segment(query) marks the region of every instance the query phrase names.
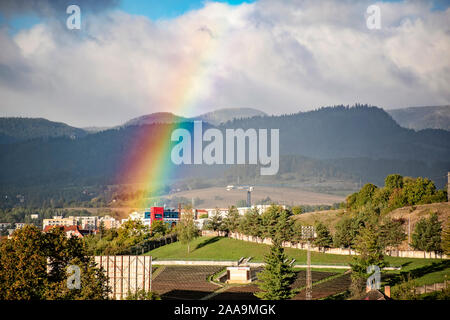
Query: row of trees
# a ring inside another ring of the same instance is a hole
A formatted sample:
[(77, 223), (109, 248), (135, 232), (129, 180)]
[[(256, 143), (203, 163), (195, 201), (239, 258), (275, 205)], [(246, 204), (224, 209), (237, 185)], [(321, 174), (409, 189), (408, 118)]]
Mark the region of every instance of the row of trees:
[(426, 178), (419, 177), (417, 178), (403, 177), (398, 174), (391, 174), (386, 177), (384, 187), (380, 188), (370, 183), (363, 186), (360, 191), (348, 196), (346, 200), (346, 206), (348, 210), (353, 211), (363, 210), (369, 208), (379, 213), (385, 213), (404, 206), (410, 205), (425, 204), (439, 202), (445, 202), (447, 199), (447, 194), (445, 189), (441, 190), (437, 190), (434, 182)]
[[(301, 223), (294, 223), (292, 211), (274, 205), (261, 214), (255, 209), (249, 211), (241, 217), (235, 207), (231, 207), (227, 216), (223, 219), (219, 212), (215, 212), (205, 225), (206, 229), (217, 231), (237, 232), (262, 239), (267, 238), (280, 238), (284, 241), (301, 242)], [(338, 247), (355, 249), (358, 242), (358, 236), (365, 227), (372, 226), (379, 236), (381, 246), (386, 249), (392, 250), (399, 246), (406, 238), (403, 219), (395, 220), (386, 217), (382, 218), (374, 212), (363, 211), (357, 214), (345, 216), (337, 223), (334, 235), (330, 232), (328, 227), (319, 221), (315, 226), (316, 237), (313, 243), (317, 246), (323, 248)], [(442, 247), (442, 225), (436, 213), (432, 213), (429, 218), (422, 218), (416, 225), (413, 233), (411, 246), (418, 250), (429, 252), (443, 252), (448, 246)]]
[(135, 245), (151, 239), (159, 238), (170, 233), (175, 232), (175, 230), (162, 221), (153, 221), (151, 228), (145, 225), (141, 221), (135, 220), (128, 220), (122, 224), (118, 229), (105, 229), (101, 223), (97, 234), (89, 235), (83, 238), (89, 253), (93, 255), (115, 255), (125, 251), (129, 248)]
[[(241, 217), (235, 207), (230, 207), (228, 215), (223, 219), (218, 209), (205, 224), (205, 229), (216, 231), (236, 232), (262, 239), (276, 237), (288, 241), (297, 242), (301, 241), (301, 223), (297, 223), (292, 219), (293, 213), (288, 209), (273, 205), (261, 214), (255, 209), (250, 210)], [(336, 231), (333, 235), (327, 226), (320, 222), (315, 224), (316, 237), (313, 243), (317, 246), (323, 248), (338, 247), (354, 249), (358, 240), (358, 236), (362, 229), (368, 225), (376, 226), (376, 231), (380, 236), (381, 246), (386, 249), (392, 250), (399, 246), (406, 238), (403, 220), (395, 220), (380, 216), (374, 212), (361, 211), (362, 212), (345, 216), (336, 224)], [(430, 252), (442, 252), (441, 239), (442, 226), (434, 213), (430, 218), (421, 220), (416, 226), (412, 238), (412, 245), (414, 249)]]

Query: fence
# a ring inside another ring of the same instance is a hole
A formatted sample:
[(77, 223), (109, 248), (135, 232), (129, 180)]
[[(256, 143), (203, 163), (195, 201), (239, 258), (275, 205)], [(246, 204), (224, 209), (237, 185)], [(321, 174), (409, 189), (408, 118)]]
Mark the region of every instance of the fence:
[[(433, 252), (413, 251), (389, 250), (384, 253), (389, 256), (401, 257), (416, 258), (444, 259), (450, 258), (446, 255)], [(359, 255), (354, 250), (345, 248), (322, 248), (311, 246), (311, 251), (320, 252), (329, 254), (346, 255)], [(247, 241), (266, 244), (271, 245), (272, 243), (271, 238), (259, 238), (251, 236), (244, 235), (240, 233), (235, 233), (231, 232), (227, 235), (232, 238)], [(303, 242), (283, 242), (282, 246), (289, 248), (294, 248), (306, 250), (307, 244)]]
[(120, 300), (125, 299), (129, 293), (134, 293), (139, 290), (151, 291), (152, 281), (152, 256), (129, 256), (121, 255), (119, 256), (95, 256), (94, 258), (97, 266), (103, 268), (105, 273), (108, 277), (108, 285), (112, 290), (110, 297)]
[(423, 294), (432, 292), (437, 291), (439, 291), (447, 289), (447, 282), (449, 281), (446, 281), (442, 283), (436, 283), (429, 285), (425, 285), (420, 287), (416, 287), (415, 290), (416, 294)]

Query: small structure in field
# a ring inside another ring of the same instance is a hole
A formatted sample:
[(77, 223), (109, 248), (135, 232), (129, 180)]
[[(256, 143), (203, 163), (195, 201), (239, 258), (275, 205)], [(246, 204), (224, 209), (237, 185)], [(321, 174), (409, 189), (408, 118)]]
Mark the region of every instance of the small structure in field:
[(250, 267), (246, 266), (241, 266), (243, 267), (227, 267), (227, 283), (234, 284), (246, 284), (251, 282), (251, 272)]

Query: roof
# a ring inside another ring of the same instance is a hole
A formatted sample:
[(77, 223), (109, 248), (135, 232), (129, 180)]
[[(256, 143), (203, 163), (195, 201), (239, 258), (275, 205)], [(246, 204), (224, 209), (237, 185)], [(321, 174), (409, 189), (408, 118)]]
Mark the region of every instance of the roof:
[(77, 233), (81, 236), (83, 236), (83, 234), (78, 227), (79, 226), (61, 226), (57, 225), (55, 226), (46, 226), (43, 231), (45, 232), (49, 232), (51, 229), (56, 227), (61, 228), (67, 233), (68, 232), (72, 232), (70, 231)]
[(378, 290), (372, 289), (374, 290), (370, 290), (366, 295), (363, 300), (390, 300), (390, 298), (388, 297), (380, 291)]

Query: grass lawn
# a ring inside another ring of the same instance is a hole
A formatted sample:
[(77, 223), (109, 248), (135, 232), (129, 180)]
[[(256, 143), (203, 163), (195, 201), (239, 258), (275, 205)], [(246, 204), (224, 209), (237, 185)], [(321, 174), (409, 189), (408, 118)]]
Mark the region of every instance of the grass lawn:
[[(251, 262), (262, 262), (265, 254), (269, 252), (270, 245), (253, 243), (235, 239), (222, 237), (199, 237), (190, 243), (191, 252), (187, 254), (187, 245), (177, 242), (157, 248), (144, 254), (150, 255), (160, 260), (238, 260), (242, 257), (252, 257)], [(329, 265), (333, 264), (340, 265), (346, 265), (351, 261), (351, 257), (343, 255), (335, 255), (312, 252), (311, 257), (313, 264)], [(287, 257), (296, 259), (296, 264), (306, 264), (306, 251), (297, 249), (286, 248)]]
[[(191, 242), (191, 252), (187, 254), (187, 245), (177, 242), (163, 246), (148, 252), (144, 255), (151, 255), (155, 258), (161, 260), (228, 260), (235, 261), (243, 257), (253, 257), (250, 262), (262, 262), (265, 254), (269, 252), (270, 245), (260, 244), (222, 237), (199, 237)], [(446, 275), (450, 281), (450, 260), (411, 258), (402, 258), (385, 256), (385, 260), (392, 266), (403, 268), (399, 271), (383, 271), (383, 284), (389, 284), (393, 286), (401, 282), (403, 278), (402, 274), (406, 275), (409, 271), (416, 281), (417, 285), (432, 284), (438, 282), (443, 282)], [(327, 254), (315, 252), (311, 252), (311, 256), (312, 264), (325, 265), (348, 265), (352, 260), (352, 256)], [(306, 264), (306, 251), (298, 249), (286, 248), (285, 252), (290, 259), (296, 259), (295, 264)], [(341, 273), (346, 271), (339, 269), (317, 269), (317, 271), (329, 271)]]
[[(393, 285), (399, 284), (403, 279), (407, 279), (409, 273), (416, 283), (418, 287), (427, 284), (439, 283), (444, 282), (445, 278), (450, 279), (450, 260), (430, 259), (416, 259), (420, 261), (413, 261), (410, 263), (406, 262), (400, 271), (390, 271), (386, 272), (383, 283)], [(410, 260), (416, 260), (415, 258)]]
[[(187, 245), (177, 242), (157, 248), (145, 254), (161, 260), (237, 260), (243, 257), (253, 257), (251, 262), (262, 262), (265, 254), (269, 252), (270, 245), (261, 244), (223, 237), (199, 237), (190, 243), (191, 252), (187, 254)], [(425, 267), (434, 262), (439, 263), (446, 260), (432, 259), (408, 258), (388, 257), (387, 255), (386, 260), (390, 266), (402, 267), (403, 272)], [(312, 264), (327, 265), (348, 265), (352, 260), (352, 256), (328, 254), (313, 252), (311, 254)], [(296, 258), (296, 264), (306, 264), (306, 251), (292, 248), (286, 248), (285, 251), (289, 258)]]

